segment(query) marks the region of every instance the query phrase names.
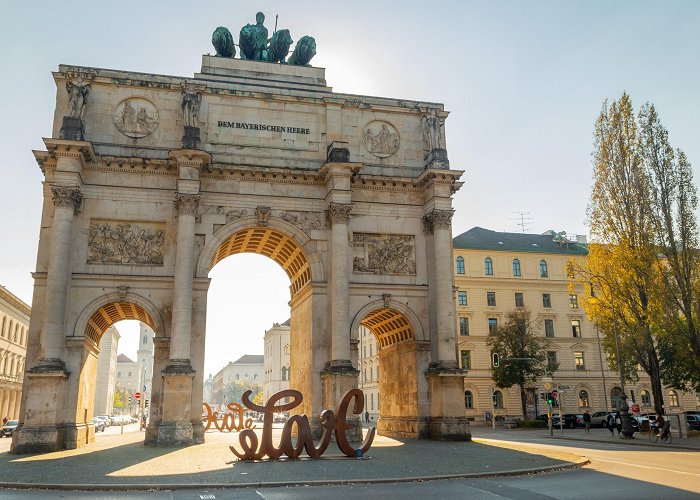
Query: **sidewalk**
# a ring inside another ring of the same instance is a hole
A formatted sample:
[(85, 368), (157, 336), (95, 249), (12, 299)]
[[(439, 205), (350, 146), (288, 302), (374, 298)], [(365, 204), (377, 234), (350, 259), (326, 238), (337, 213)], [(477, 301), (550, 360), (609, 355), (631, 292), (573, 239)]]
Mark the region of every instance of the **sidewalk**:
[(237, 443), (237, 433), (206, 432), (206, 444), (177, 448), (157, 448), (144, 446), (142, 432), (130, 432), (122, 435), (99, 435), (95, 443), (85, 448), (38, 455), (9, 455), (9, 440), (0, 440), (0, 465), (5, 482), (0, 483), (0, 488), (95, 489), (179, 489), (205, 486), (209, 488), (252, 487), (323, 484), (389, 482), (521, 474), (581, 466), (588, 461), (572, 454), (547, 451), (547, 456), (530, 452), (515, 444), (507, 448), (474, 442), (444, 442), (425, 440), (396, 440), (379, 436), (363, 459), (346, 458), (331, 444), (324, 458), (251, 462), (239, 462), (229, 449), (229, 445)]
[(635, 433), (634, 438), (630, 440), (618, 438), (617, 432), (613, 437), (607, 429), (592, 428), (589, 434), (585, 433), (583, 429), (564, 429), (562, 433), (561, 429), (555, 428), (551, 436), (549, 429), (518, 429), (510, 430), (499, 427), (494, 431), (490, 426), (472, 426), (472, 433), (474, 440), (480, 437), (489, 438), (500, 438), (522, 436), (535, 436), (554, 440), (561, 439), (587, 442), (614, 443), (627, 446), (649, 446), (668, 449), (678, 449), (696, 451), (700, 451), (700, 437), (680, 438), (674, 436), (672, 444), (666, 445), (660, 441), (656, 443), (650, 442), (647, 435)]

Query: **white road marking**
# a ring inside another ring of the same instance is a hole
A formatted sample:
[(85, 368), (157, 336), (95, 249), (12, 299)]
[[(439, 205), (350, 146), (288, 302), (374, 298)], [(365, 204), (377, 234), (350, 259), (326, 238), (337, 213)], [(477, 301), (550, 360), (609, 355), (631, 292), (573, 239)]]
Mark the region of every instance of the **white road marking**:
[(679, 474), (683, 474), (692, 476), (696, 477), (700, 477), (700, 474), (669, 469), (658, 467), (637, 464), (626, 462), (617, 461), (595, 458), (592, 462), (604, 462), (622, 465), (655, 470)]

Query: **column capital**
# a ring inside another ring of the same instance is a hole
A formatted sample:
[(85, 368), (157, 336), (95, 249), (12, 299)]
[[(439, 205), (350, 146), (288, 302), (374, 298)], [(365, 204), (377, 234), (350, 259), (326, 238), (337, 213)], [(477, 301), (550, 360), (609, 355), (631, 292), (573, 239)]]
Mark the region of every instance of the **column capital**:
[(81, 204), (83, 196), (79, 187), (77, 186), (52, 185), (51, 188), (53, 202), (55, 207), (60, 208), (70, 208), (77, 210)]
[(175, 205), (178, 211), (178, 215), (194, 215), (197, 208), (202, 195), (197, 194), (189, 194), (176, 192), (175, 195)]
[(331, 202), (325, 211), (328, 220), (330, 225), (339, 224), (347, 224), (350, 218), (350, 213), (354, 205), (350, 204), (335, 203)]
[(428, 233), (433, 233), (437, 229), (450, 229), (451, 225), (451, 220), (454, 213), (453, 209), (442, 210), (438, 209), (434, 209), (423, 216), (424, 229)]

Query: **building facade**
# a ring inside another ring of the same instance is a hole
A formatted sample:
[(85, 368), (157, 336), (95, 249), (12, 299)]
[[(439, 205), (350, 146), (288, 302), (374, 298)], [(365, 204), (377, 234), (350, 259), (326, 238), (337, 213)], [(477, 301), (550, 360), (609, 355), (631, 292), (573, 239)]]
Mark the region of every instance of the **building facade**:
[(377, 422), (380, 412), (380, 402), (379, 383), (380, 369), (376, 338), (372, 331), (361, 326), (359, 338), (359, 348), (361, 359), (358, 367), (360, 371), (359, 378), (359, 388), (363, 391), (365, 400), (365, 410), (369, 413), (371, 422)]
[[(527, 403), (528, 418), (547, 412), (547, 403), (538, 396), (545, 391), (545, 382), (558, 389), (562, 412), (577, 413), (615, 408), (619, 405), (622, 390), (618, 373), (610, 370), (599, 339), (600, 332), (586, 315), (581, 302), (582, 294), (589, 292), (582, 289), (570, 290), (565, 264), (571, 259), (585, 259), (587, 254), (585, 239), (570, 241), (555, 232), (541, 234), (501, 233), (476, 227), (454, 238), (454, 259), (457, 313), (458, 348), (461, 367), (469, 371), (465, 379), (465, 410), (470, 421), (485, 421), (486, 413), (494, 412), (493, 397), (495, 392), (496, 414), (502, 416), (522, 416), (519, 388), (497, 389), (491, 378), (492, 357), (487, 342), (489, 332), (501, 325), (507, 313), (519, 307), (527, 307), (541, 336), (550, 341), (548, 358), (560, 364), (549, 380), (541, 380), (528, 386)], [(651, 386), (646, 372), (640, 371), (638, 383), (625, 383), (629, 404), (638, 403), (642, 411), (652, 411)], [(667, 413), (698, 409), (698, 396), (666, 387)]]
[(100, 352), (98, 358), (98, 363), (95, 387), (95, 415), (113, 415), (115, 385), (117, 370), (117, 360), (118, 344), (120, 335), (116, 328), (112, 326), (105, 333), (102, 337), (99, 344)]
[(266, 331), (264, 337), (264, 372), (263, 401), (267, 402), (271, 395), (290, 388), (289, 377), (290, 379), (290, 320), (281, 324), (275, 323), (272, 328)]
[(27, 340), (31, 308), (4, 287), (0, 285), (0, 418), (17, 419), (19, 415), (27, 349)]
[(229, 401), (224, 401), (225, 397), (224, 391), (227, 384), (234, 382), (248, 382), (263, 385), (265, 369), (264, 366), (264, 355), (252, 355), (246, 354), (235, 361), (231, 362), (214, 375), (212, 385), (212, 399), (214, 403), (225, 406)]

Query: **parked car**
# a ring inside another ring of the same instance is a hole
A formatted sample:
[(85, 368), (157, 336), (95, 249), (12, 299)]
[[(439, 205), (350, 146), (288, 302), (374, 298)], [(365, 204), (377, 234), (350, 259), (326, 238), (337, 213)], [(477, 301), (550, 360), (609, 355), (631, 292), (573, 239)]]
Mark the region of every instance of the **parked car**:
[(19, 422), (18, 420), (8, 420), (0, 429), (0, 437), (4, 437), (6, 436), (11, 437), (14, 431), (17, 427)]
[(95, 432), (104, 432), (106, 427), (104, 420), (101, 419), (97, 417), (93, 417), (93, 423), (95, 427)]
[(591, 427), (600, 427), (607, 428), (607, 417), (608, 411), (597, 411), (591, 415)]
[(700, 431), (700, 415), (694, 414), (690, 414), (686, 415), (686, 421), (688, 425), (689, 430)]
[(111, 420), (109, 416), (105, 415), (99, 415), (95, 417), (103, 422), (105, 427), (109, 427), (111, 424)]

